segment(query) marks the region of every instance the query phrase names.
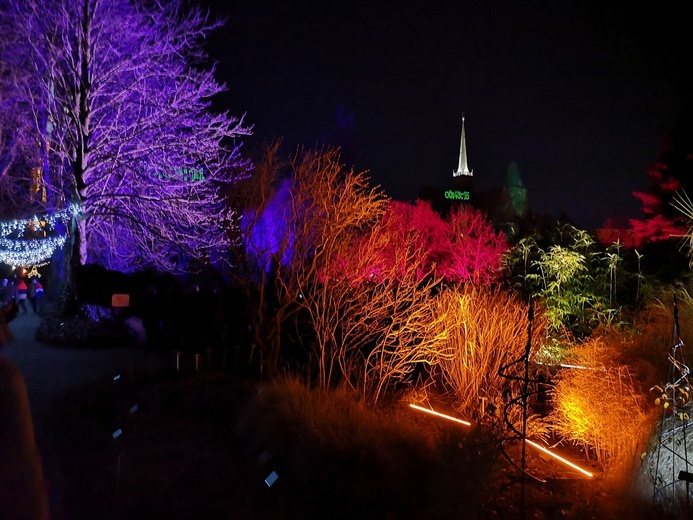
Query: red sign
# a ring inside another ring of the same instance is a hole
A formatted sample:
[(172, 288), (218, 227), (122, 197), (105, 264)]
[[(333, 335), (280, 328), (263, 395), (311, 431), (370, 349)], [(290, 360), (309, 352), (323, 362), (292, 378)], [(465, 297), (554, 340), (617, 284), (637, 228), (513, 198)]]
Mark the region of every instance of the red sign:
[(119, 307), (117, 308), (129, 307), (130, 301), (130, 294), (113, 294), (111, 303), (112, 307)]

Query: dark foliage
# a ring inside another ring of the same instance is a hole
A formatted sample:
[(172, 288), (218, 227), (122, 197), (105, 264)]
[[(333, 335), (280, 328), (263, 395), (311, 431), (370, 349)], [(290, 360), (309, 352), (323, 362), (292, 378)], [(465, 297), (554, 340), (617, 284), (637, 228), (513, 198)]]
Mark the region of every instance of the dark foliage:
[(136, 341), (134, 333), (121, 321), (110, 319), (95, 321), (86, 316), (80, 316), (68, 318), (58, 315), (49, 315), (43, 319), (36, 332), (36, 339), (45, 343), (58, 346), (75, 348), (94, 347), (105, 348), (129, 345)]
[[(236, 292), (211, 279), (196, 279), (186, 280), (153, 271), (143, 271), (130, 274), (109, 270), (94, 264), (74, 267), (74, 284), (65, 284), (49, 305), (36, 337), (46, 343), (64, 346), (115, 346), (145, 340), (149, 348), (171, 350), (187, 350), (216, 347), (227, 340), (235, 346), (249, 343), (243, 332), (247, 330), (247, 320), (242, 300)], [(112, 297), (115, 293), (129, 295), (129, 306), (121, 308), (112, 308)], [(137, 337), (129, 323), (140, 323), (146, 337)]]

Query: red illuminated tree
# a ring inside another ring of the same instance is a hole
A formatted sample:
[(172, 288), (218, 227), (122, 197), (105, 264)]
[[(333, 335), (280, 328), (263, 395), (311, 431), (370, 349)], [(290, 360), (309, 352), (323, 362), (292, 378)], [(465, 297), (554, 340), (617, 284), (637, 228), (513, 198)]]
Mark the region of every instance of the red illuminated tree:
[(184, 0), (133, 2), (125, 0), (57, 0), (51, 3), (38, 0), (3, 0), (2, 11), (3, 34), (13, 36), (6, 44), (4, 59), (15, 68), (26, 72), (22, 81), (12, 87), (30, 111), (37, 141), (43, 140), (49, 160), (40, 174), (57, 208), (76, 202), (82, 211), (72, 234), (74, 260), (80, 263), (93, 262), (115, 269), (130, 270), (150, 266), (173, 271), (184, 269), (196, 260), (218, 259), (228, 246), (227, 231), (231, 217), (223, 197), (223, 189), (245, 171), (235, 138), (249, 132), (238, 119), (210, 111), (211, 98), (224, 89), (217, 81), (200, 44), (219, 23), (208, 21), (206, 14), (197, 8), (186, 9)]
[(409, 267), (402, 264), (402, 256), (397, 253), (401, 243), (407, 243), (416, 253), (415, 257), (407, 256), (408, 260), (417, 263), (420, 278), (433, 272), (447, 282), (459, 282), (490, 283), (496, 279), (501, 269), (501, 260), (508, 247), (503, 234), (495, 232), (491, 224), (480, 211), (468, 207), (455, 209), (446, 220), (432, 210), (428, 202), (418, 201), (414, 204), (392, 201), (383, 218), (383, 224), (377, 231), (389, 237), (385, 244), (375, 253), (377, 257), (372, 260), (369, 275), (374, 277), (379, 269), (387, 269), (388, 274), (392, 272), (392, 267), (399, 268), (404, 272)]
[[(389, 205), (383, 220), (383, 226), (377, 231), (389, 237), (388, 244), (378, 252), (389, 265), (388, 270), (407, 272), (409, 266), (404, 263), (405, 257), (407, 262), (412, 262), (416, 264), (419, 278), (431, 272), (433, 268), (445, 262), (449, 251), (449, 225), (437, 213), (433, 211), (429, 203), (419, 200), (414, 204), (392, 201)], [(411, 251), (404, 257), (399, 252), (400, 244), (407, 244)]]
[(658, 163), (648, 171), (649, 187), (648, 191), (642, 192), (634, 192), (634, 196), (640, 200), (645, 219), (632, 219), (631, 224), (637, 245), (665, 240), (669, 240), (673, 237), (682, 237), (686, 232), (683, 223), (683, 219), (680, 214), (676, 214), (670, 206), (674, 196), (683, 186), (677, 178), (669, 174), (667, 165)]
[(656, 163), (647, 171), (648, 181), (647, 190), (633, 193), (641, 201), (644, 218), (640, 220), (631, 220), (633, 231), (640, 245), (650, 242), (655, 242), (687, 235), (687, 225), (683, 216), (672, 204), (677, 192), (682, 191), (693, 194), (693, 117), (685, 114), (676, 121), (665, 138)]
[(482, 212), (466, 206), (452, 212), (449, 218), (450, 234), (449, 255), (446, 262), (441, 266), (442, 274), (448, 279), (466, 281), (483, 284), (489, 284), (496, 280), (502, 268), (502, 259), (508, 249), (508, 245), (502, 232), (495, 232), (491, 223)]

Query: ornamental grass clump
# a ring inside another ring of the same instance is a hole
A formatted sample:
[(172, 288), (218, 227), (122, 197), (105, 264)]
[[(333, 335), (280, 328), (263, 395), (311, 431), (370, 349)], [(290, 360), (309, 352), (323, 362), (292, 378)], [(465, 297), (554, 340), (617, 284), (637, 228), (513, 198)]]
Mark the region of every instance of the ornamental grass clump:
[[(508, 381), (499, 375), (499, 368), (515, 360), (524, 354), (528, 339), (528, 306), (510, 293), (496, 290), (488, 287), (468, 285), (440, 295), (445, 304), (447, 336), (445, 349), (451, 351), (453, 355), (440, 361), (439, 365), (444, 385), (455, 397), (459, 410), (469, 417), (475, 416), (480, 409), (481, 399), (500, 410), (504, 403), (504, 394), (510, 390)], [(533, 335), (541, 337), (547, 323), (542, 312), (536, 312), (533, 324)]]
[(580, 368), (563, 368), (556, 377), (556, 383), (551, 395), (553, 409), (548, 418), (554, 431), (566, 440), (582, 446), (588, 455), (592, 454), (602, 469), (606, 471), (627, 464), (634, 459), (647, 424), (646, 398), (640, 386), (633, 376), (631, 368), (613, 361), (614, 351), (603, 346), (599, 339), (593, 339), (584, 344), (573, 347), (570, 358), (571, 365)]
[(690, 361), (693, 356), (692, 344), (693, 346), (693, 298), (683, 286), (668, 288), (661, 291), (658, 297), (654, 298), (639, 312), (635, 316), (633, 324), (637, 334), (632, 338), (631, 347), (623, 354), (639, 363), (647, 362), (655, 371), (645, 383), (650, 386), (666, 378), (669, 367), (667, 356), (674, 343), (674, 312), (676, 307), (678, 317), (677, 322), (678, 337), (684, 342), (683, 350), (685, 359)]

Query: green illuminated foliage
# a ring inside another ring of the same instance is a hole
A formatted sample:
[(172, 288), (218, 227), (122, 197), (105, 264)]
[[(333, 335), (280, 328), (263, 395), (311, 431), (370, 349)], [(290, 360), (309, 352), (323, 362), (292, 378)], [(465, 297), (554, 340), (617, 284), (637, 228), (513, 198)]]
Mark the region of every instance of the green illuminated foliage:
[(547, 245), (540, 246), (541, 238), (534, 236), (526, 237), (518, 242), (510, 256), (509, 265), (519, 285), (529, 296), (541, 298), (545, 304), (550, 331), (566, 330), (579, 336), (586, 336), (597, 323), (611, 323), (617, 312), (617, 289), (622, 268), (621, 247), (618, 243), (604, 251), (599, 249), (591, 235), (587, 232), (566, 224), (557, 227)]

